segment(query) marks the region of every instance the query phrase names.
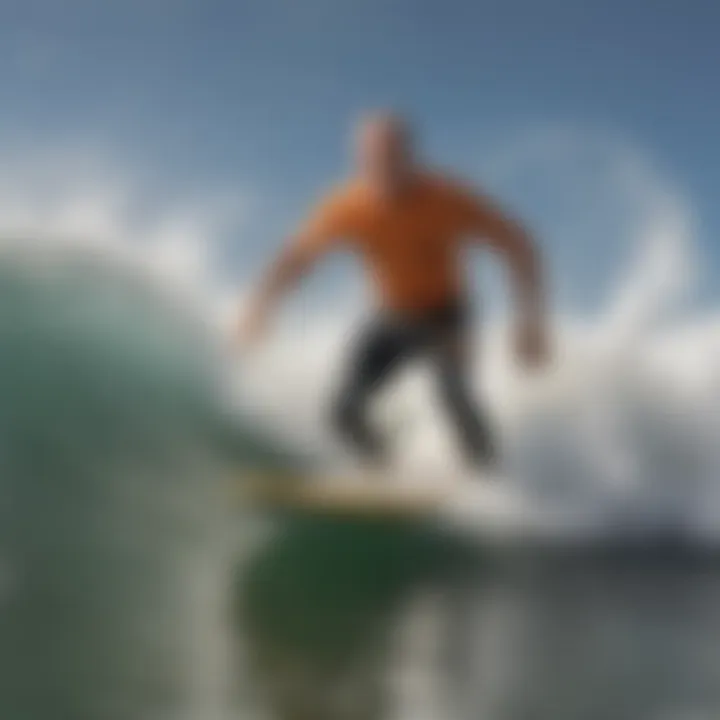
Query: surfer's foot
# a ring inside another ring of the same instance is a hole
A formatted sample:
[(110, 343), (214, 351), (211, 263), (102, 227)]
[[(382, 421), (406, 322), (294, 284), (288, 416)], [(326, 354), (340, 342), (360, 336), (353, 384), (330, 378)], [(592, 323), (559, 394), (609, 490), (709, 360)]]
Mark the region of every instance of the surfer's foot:
[(358, 483), (376, 485), (387, 481), (387, 478), (392, 475), (392, 464), (385, 460), (356, 453), (350, 456), (346, 455), (341, 463), (342, 470), (340, 474), (346, 481), (354, 485)]
[(362, 462), (359, 466), (359, 474), (363, 476), (367, 481), (374, 482), (385, 482), (391, 473), (392, 468), (391, 463), (384, 461), (369, 461), (367, 462)]
[(470, 468), (470, 474), (473, 480), (487, 484), (497, 484), (502, 482), (502, 474), (496, 463), (489, 464), (485, 463), (481, 464), (475, 463)]

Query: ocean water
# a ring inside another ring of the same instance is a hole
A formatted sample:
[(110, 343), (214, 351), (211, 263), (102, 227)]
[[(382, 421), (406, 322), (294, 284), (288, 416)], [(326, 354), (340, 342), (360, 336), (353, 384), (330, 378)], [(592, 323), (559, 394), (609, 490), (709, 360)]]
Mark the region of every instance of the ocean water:
[(0, 560), (2, 584), (0, 595), (0, 716), (17, 720), (129, 718), (223, 718), (220, 699), (226, 679), (227, 648), (221, 618), (226, 599), (228, 506), (222, 484), (231, 467), (222, 426), (224, 414), (218, 399), (216, 362), (203, 326), (144, 275), (90, 249), (18, 247), (5, 247), (0, 265), (0, 407)]
[(675, 547), (519, 549), (489, 552), (419, 527), (315, 520), (287, 526), (256, 558), (240, 581), (240, 622), (248, 652), (252, 708), (266, 718), (485, 718), (496, 720), (715, 718), (720, 711), (720, 651), (718, 647), (720, 575), (717, 555)]
[[(660, 363), (662, 342), (649, 362), (642, 352), (603, 354), (594, 373), (565, 370), (505, 427), (519, 467), (517, 478), (538, 512), (565, 501), (579, 529), (551, 545), (541, 536), (519, 544), (489, 544), (455, 527), (291, 516), (263, 518), (235, 502), (232, 487), (249, 467), (293, 464), (285, 441), (259, 433), (258, 426), (229, 402), (227, 357), (203, 310), (131, 264), (91, 248), (37, 248), (8, 245), (0, 262), (0, 717), (15, 720), (223, 720), (230, 718), (275, 718), (293, 720), (476, 718), (491, 720), (715, 719), (720, 713), (720, 569), (713, 540), (715, 446), (710, 435), (693, 436), (692, 428), (713, 426), (712, 373), (683, 384), (682, 365)], [(634, 483), (612, 485), (615, 449), (598, 443), (607, 413), (625, 423), (622, 437)], [(268, 364), (278, 383), (298, 380)]]

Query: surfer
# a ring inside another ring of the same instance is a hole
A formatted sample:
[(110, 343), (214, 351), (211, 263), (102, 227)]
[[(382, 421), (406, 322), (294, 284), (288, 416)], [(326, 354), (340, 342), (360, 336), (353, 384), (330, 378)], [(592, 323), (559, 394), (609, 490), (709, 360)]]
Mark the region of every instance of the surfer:
[(516, 315), (514, 348), (519, 359), (528, 367), (540, 366), (549, 355), (540, 263), (535, 245), (525, 228), (498, 208), (492, 201), (461, 182), (423, 165), (417, 157), (410, 128), (403, 119), (387, 113), (365, 117), (355, 133), (356, 169), (354, 176), (332, 189), (313, 210), (263, 278), (239, 327), (245, 345), (260, 340), (279, 302), (319, 258), (328, 251), (344, 248), (356, 251), (363, 260), (375, 290), (379, 309), (361, 334), (332, 407), (332, 422), (336, 432), (367, 460), (381, 464), (390, 456), (387, 440), (368, 423), (366, 409), (371, 398), (409, 358), (421, 356), (431, 362), (436, 372), (439, 394), (455, 426), (463, 454), (474, 468), (491, 469), (498, 458), (497, 444), (486, 415), (472, 396), (469, 382), (471, 311), (461, 252), (468, 244), (492, 249), (505, 259), (512, 277)]

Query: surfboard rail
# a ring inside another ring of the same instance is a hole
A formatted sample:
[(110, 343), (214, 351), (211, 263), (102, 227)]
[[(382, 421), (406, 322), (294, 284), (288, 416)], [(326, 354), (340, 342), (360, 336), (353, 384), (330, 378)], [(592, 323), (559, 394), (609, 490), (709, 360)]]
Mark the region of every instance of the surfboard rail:
[(447, 498), (447, 493), (441, 488), (423, 488), (403, 486), (392, 482), (384, 483), (380, 478), (362, 479), (350, 479), (341, 475), (318, 478), (306, 471), (297, 473), (252, 471), (243, 474), (239, 481), (242, 496), (245, 503), (267, 510), (305, 512), (346, 515), (413, 517), (428, 516), (437, 512)]

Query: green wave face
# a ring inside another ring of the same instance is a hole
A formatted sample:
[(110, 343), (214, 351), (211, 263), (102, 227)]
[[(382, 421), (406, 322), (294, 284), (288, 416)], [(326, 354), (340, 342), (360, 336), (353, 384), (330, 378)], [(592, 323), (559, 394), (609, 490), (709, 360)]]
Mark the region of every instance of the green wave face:
[(2, 577), (0, 641), (0, 716), (21, 720), (165, 717), (182, 718), (213, 717), (222, 698), (213, 667), (223, 653), (216, 607), (228, 569), (223, 560), (220, 536), (228, 508), (218, 489), (231, 466), (222, 436), (225, 419), (218, 396), (218, 368), (207, 332), (191, 316), (144, 278), (86, 253), (36, 257), (21, 253), (0, 259), (0, 550)]

